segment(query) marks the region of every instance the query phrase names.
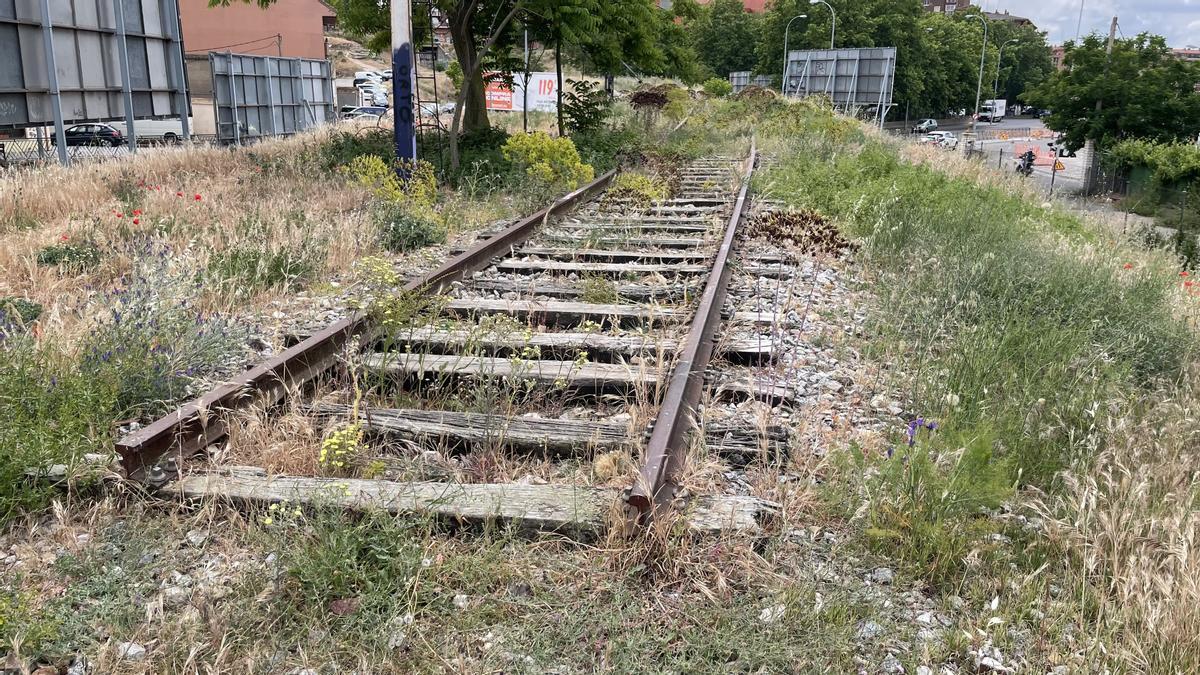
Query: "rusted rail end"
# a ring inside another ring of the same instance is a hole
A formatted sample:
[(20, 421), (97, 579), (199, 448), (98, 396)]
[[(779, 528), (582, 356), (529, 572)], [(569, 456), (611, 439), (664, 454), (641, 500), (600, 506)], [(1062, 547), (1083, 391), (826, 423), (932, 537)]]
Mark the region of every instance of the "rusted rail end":
[[(334, 366), (340, 353), (351, 337), (367, 327), (363, 315), (355, 315), (333, 324), (280, 354), (246, 371), (230, 382), (222, 384), (144, 427), (121, 438), (115, 444), (127, 478), (139, 479), (162, 458), (174, 454), (182, 459), (226, 437), (228, 431), (224, 417), (230, 412), (254, 403), (270, 405), (283, 400), (287, 395)], [(484, 267), (494, 258), (509, 253), (532, 234), (547, 218), (557, 215), (592, 197), (607, 186), (615, 174), (615, 169), (558, 200), (549, 206), (519, 221), (488, 240), (478, 243), (431, 272), (405, 285), (404, 290), (438, 292), (446, 285)]]
[(643, 518), (651, 514), (655, 506), (669, 502), (674, 492), (673, 478), (684, 456), (688, 435), (694, 424), (694, 415), (704, 387), (705, 374), (713, 349), (715, 333), (721, 322), (721, 312), (725, 300), (731, 269), (728, 264), (748, 192), (750, 180), (756, 160), (756, 145), (753, 139), (741, 188), (683, 347), (680, 351), (645, 451), (645, 460), (636, 483), (625, 500)]

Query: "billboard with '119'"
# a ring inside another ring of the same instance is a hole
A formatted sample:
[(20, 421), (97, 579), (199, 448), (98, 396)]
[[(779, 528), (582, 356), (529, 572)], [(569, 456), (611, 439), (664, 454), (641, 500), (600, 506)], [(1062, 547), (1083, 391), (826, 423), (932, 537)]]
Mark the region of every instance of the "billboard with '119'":
[(529, 74), (528, 84), (525, 86), (525, 73), (512, 73), (512, 86), (510, 87), (501, 73), (485, 73), (485, 85), (486, 109), (500, 111), (534, 111), (555, 112), (557, 108), (557, 86), (555, 72), (536, 72)]

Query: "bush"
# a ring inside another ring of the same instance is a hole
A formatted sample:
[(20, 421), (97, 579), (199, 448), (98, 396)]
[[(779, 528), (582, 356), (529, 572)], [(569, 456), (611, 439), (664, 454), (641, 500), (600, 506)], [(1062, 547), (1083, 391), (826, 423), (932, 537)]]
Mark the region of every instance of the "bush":
[(84, 338), (80, 368), (83, 374), (108, 384), (116, 394), (116, 414), (120, 417), (151, 415), (163, 412), (180, 400), (195, 393), (191, 387), (197, 380), (226, 373), (240, 365), (248, 335), (245, 328), (222, 316), (202, 311), (192, 305), (192, 300), (203, 290), (195, 275), (175, 268), (165, 250), (137, 260), (133, 272), (124, 279), (125, 286), (102, 296), (100, 300), (100, 323)]
[(464, 78), (464, 73), (461, 66), (457, 60), (454, 60), (449, 63), (445, 70), (447, 76), (453, 85), (456, 91), (458, 91), (462, 89)]
[(713, 98), (723, 98), (728, 96), (732, 93), (733, 89), (732, 83), (727, 80), (719, 78), (711, 78), (703, 82), (702, 87), (706, 94)]
[(273, 249), (266, 246), (250, 245), (241, 245), (213, 255), (207, 267), (208, 279), (231, 289), (234, 296), (244, 297), (258, 291), (292, 287), (310, 280), (320, 268), (318, 253), (312, 246), (303, 245)]
[(548, 198), (557, 194), (575, 189), (584, 183), (592, 180), (594, 176), (593, 167), (582, 162), (573, 142), (568, 138), (552, 138), (543, 131), (530, 134), (517, 134), (510, 137), (503, 148), (504, 155), (533, 182), (532, 188), (541, 196)]
[(314, 160), (324, 171), (333, 172), (348, 164), (357, 157), (372, 156), (381, 160), (385, 165), (389, 165), (394, 161), (395, 155), (394, 139), (392, 131), (388, 129), (367, 128), (354, 131), (342, 131), (332, 134), (329, 139), (316, 146), (313, 151)]
[(572, 90), (563, 92), (563, 115), (567, 129), (573, 133), (594, 131), (600, 129), (613, 110), (607, 93), (595, 82), (567, 80), (572, 86)]
[(669, 195), (669, 189), (666, 183), (660, 178), (639, 173), (626, 171), (621, 173), (614, 178), (606, 193), (606, 198), (629, 199), (641, 206), (646, 206), (653, 202), (665, 200)]
[(140, 208), (145, 197), (146, 189), (144, 180), (136, 179), (130, 171), (122, 171), (118, 178), (109, 186), (114, 197), (122, 204), (123, 212), (128, 213)]
[(0, 333), (0, 449), (0, 526), (22, 512), (46, 507), (60, 489), (39, 479), (53, 464), (74, 465), (87, 453), (111, 450), (110, 430), (114, 419), (115, 393), (109, 381), (78, 372), (66, 357), (23, 336), (3, 338)]
[(82, 273), (98, 266), (101, 260), (101, 254), (97, 245), (89, 241), (66, 242), (45, 247), (37, 255), (37, 265), (46, 267), (57, 266), (65, 271), (75, 273)]
[(571, 137), (583, 162), (593, 166), (596, 172), (604, 172), (617, 167), (629, 156), (636, 156), (643, 153), (647, 142), (643, 128), (634, 125), (626, 124), (616, 129), (601, 129), (589, 132), (574, 133)]
[(444, 244), (447, 240), (447, 230), (435, 220), (419, 212), (412, 211), (406, 205), (386, 204), (378, 207), (375, 212), (376, 223), (379, 229), (383, 247), (390, 252), (401, 253), (437, 244)]
[(0, 297), (0, 337), (16, 328), (26, 327), (38, 319), (42, 313), (43, 307), (39, 304), (24, 298), (8, 297)]

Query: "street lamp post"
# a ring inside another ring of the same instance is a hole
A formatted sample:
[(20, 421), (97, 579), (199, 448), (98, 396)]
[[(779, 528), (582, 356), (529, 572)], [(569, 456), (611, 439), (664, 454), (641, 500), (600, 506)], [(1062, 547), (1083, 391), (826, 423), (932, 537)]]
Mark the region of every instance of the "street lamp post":
[(790, 64), (788, 54), (788, 42), (790, 27), (791, 23), (797, 19), (806, 18), (807, 14), (801, 14), (791, 18), (786, 25), (785, 30), (784, 55), (784, 64), (783, 79), (781, 87), (781, 93), (786, 95), (786, 91), (788, 82), (788, 73)]
[(829, 3), (824, 0), (810, 0), (810, 5), (823, 4), (828, 8), (831, 13), (832, 20), (831, 25), (831, 41), (830, 48), (831, 50), (835, 48), (836, 20), (836, 13), (833, 7)]
[(997, 72), (995, 77), (993, 91), (993, 101), (998, 97), (998, 80), (1002, 63), (1003, 51), (1006, 45), (1018, 43), (1020, 41), (1014, 38), (1006, 42), (1000, 46), (997, 68)]
[(973, 16), (980, 19), (983, 24), (984, 30), (981, 52), (981, 58), (977, 86), (977, 92), (974, 113), (971, 127), (972, 133), (976, 130), (978, 119), (983, 74), (985, 65), (988, 30), (987, 19), (980, 14), (974, 14)]

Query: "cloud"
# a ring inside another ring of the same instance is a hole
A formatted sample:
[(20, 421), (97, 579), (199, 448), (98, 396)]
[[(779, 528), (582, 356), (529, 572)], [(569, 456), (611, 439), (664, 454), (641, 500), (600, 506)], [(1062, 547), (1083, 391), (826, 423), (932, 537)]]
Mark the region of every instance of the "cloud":
[(1097, 33), (1106, 34), (1112, 17), (1118, 16), (1121, 35), (1131, 37), (1143, 31), (1163, 35), (1171, 46), (1200, 45), (1200, 0), (1082, 0), (1083, 14), (1080, 22), (1080, 0), (975, 0), (977, 4), (990, 11), (1005, 11), (1030, 18), (1042, 30), (1047, 31), (1049, 41), (1055, 44), (1075, 38), (1077, 26), (1081, 34)]

